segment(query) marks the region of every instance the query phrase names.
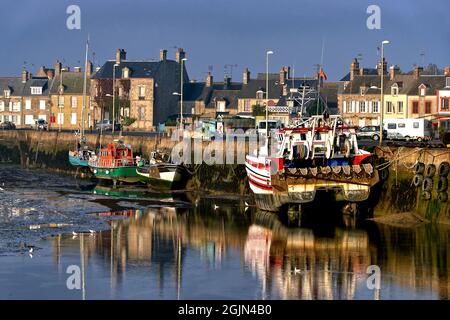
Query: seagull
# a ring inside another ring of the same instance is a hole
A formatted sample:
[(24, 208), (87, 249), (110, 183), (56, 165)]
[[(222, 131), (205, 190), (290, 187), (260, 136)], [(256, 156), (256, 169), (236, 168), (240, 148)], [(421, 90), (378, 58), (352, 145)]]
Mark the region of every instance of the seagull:
[(31, 255), (34, 251), (34, 248), (33, 247), (29, 247), (29, 252)]
[(4, 191), (4, 189), (0, 187), (0, 191)]
[(245, 200), (245, 206), (248, 207), (249, 205)]
[(77, 237), (78, 234), (74, 231), (72, 231), (73, 238)]
[(216, 210), (220, 207), (219, 206), (218, 207), (215, 203), (214, 206), (214, 210)]
[(90, 229), (89, 228), (89, 232), (92, 234), (96, 233), (95, 232), (94, 230)]

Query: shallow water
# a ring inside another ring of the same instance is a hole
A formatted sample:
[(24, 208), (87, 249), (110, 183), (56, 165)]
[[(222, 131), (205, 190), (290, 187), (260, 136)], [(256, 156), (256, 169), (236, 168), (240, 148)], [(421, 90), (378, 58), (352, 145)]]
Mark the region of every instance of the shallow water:
[[(91, 188), (70, 177), (37, 171), (27, 171), (14, 167), (0, 167), (0, 251), (0, 298), (38, 299), (448, 299), (450, 288), (450, 227), (423, 226), (412, 229), (399, 229), (373, 223), (362, 223), (340, 218), (323, 208), (305, 214), (322, 215), (304, 228), (288, 228), (273, 214), (258, 212), (252, 206), (246, 207), (245, 202), (249, 199), (209, 197), (205, 195), (155, 194), (136, 189), (128, 190), (113, 190), (106, 188)], [(381, 285), (379, 290), (370, 290), (367, 285), (368, 275), (366, 271), (369, 265), (379, 266), (381, 273)], [(70, 290), (66, 284), (71, 275), (66, 270), (72, 266), (80, 270), (79, 289)], [(64, 227), (45, 227), (50, 223), (66, 223)], [(39, 224), (41, 228), (30, 231), (29, 226)], [(28, 253), (29, 246), (35, 246), (33, 253)]]

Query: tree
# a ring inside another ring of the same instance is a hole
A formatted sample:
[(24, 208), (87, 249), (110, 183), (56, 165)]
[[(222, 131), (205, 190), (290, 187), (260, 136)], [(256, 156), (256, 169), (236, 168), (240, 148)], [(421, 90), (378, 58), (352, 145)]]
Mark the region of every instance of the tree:
[(266, 107), (262, 105), (253, 105), (252, 108), (252, 115), (256, 117), (257, 116), (265, 116), (266, 112)]
[(319, 115), (323, 113), (325, 111), (326, 107), (326, 106), (325, 102), (321, 99), (320, 100), (319, 109), (317, 112), (317, 100), (314, 101), (310, 103), (306, 109), (308, 116), (310, 116), (319, 114)]

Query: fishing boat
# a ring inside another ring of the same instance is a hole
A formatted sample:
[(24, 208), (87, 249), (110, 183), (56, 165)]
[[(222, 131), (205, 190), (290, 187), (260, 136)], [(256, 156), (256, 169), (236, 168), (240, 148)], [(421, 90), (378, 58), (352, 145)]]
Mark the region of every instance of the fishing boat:
[[(85, 60), (85, 68), (83, 86), (83, 96), (81, 118), (81, 129), (79, 133), (79, 138), (77, 142), (77, 146), (75, 151), (70, 150), (68, 155), (69, 163), (73, 166), (81, 168), (87, 168), (89, 164), (89, 159), (96, 154), (95, 152), (89, 148), (84, 134), (85, 130), (85, 114), (86, 106), (87, 84), (87, 69), (88, 59), (89, 43), (89, 39), (86, 43)], [(61, 81), (60, 85), (62, 88), (62, 76), (59, 77)]]
[(137, 173), (141, 182), (146, 183), (150, 187), (154, 189), (162, 189), (164, 190), (180, 188), (186, 180), (187, 170), (183, 165), (174, 164), (170, 162), (170, 157), (168, 154), (157, 152), (152, 152), (149, 164), (138, 166)]
[(265, 136), (272, 136), (268, 139), (263, 137), (264, 144), (251, 155), (247, 155), (245, 164), (249, 185), (255, 196), (255, 202), (261, 210), (278, 211), (285, 205), (300, 204), (314, 201), (316, 192), (323, 190), (334, 193), (336, 201), (343, 201), (358, 202), (367, 200), (371, 189), (379, 180), (379, 176), (374, 164), (376, 159), (373, 154), (358, 148), (356, 133), (356, 127), (346, 124), (341, 116), (324, 114), (311, 117), (300, 121), (294, 126), (278, 130)]
[(139, 156), (137, 159), (133, 157), (133, 153), (130, 145), (125, 145), (121, 139), (113, 141), (116, 143), (110, 143), (104, 148), (100, 149), (98, 156), (95, 156), (90, 159), (88, 163), (91, 171), (98, 179), (113, 181), (115, 187), (118, 181), (122, 182), (133, 183), (139, 182), (139, 177), (136, 171), (138, 162), (140, 161)]

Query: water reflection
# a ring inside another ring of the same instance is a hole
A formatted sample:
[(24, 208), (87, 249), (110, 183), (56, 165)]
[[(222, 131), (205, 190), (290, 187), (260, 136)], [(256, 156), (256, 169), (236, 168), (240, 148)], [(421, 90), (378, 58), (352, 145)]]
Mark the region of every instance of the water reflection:
[[(94, 235), (58, 236), (51, 239), (55, 264), (60, 264), (61, 256), (71, 250), (75, 252), (80, 251), (80, 262), (86, 274), (87, 298), (106, 298), (89, 294), (89, 289), (109, 281), (110, 298), (127, 297), (137, 287), (145, 297), (182, 299), (219, 297), (224, 298), (288, 299), (449, 299), (449, 229), (430, 227), (423, 227), (415, 229), (398, 229), (372, 224), (363, 229), (337, 227), (325, 233), (318, 229), (287, 228), (273, 214), (257, 212), (248, 214), (239, 202), (233, 201), (217, 204), (217, 200), (203, 200), (191, 209), (181, 208), (155, 208), (143, 210), (130, 210), (101, 214), (115, 219), (110, 220), (111, 230), (100, 232)], [(382, 272), (380, 293), (367, 289), (367, 267), (372, 264), (379, 265)], [(104, 277), (90, 276), (95, 271)]]

